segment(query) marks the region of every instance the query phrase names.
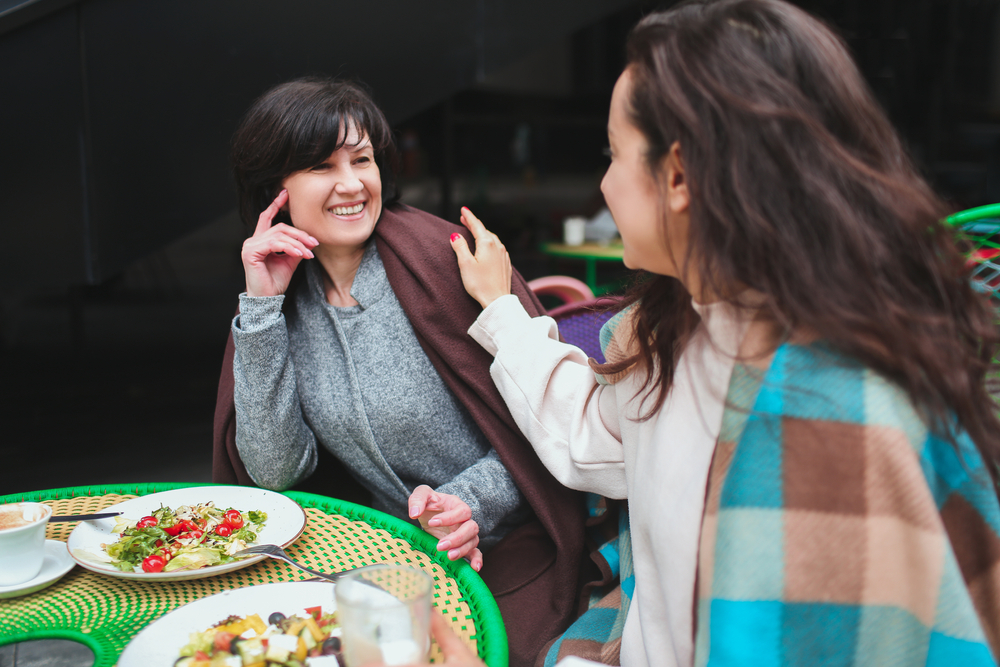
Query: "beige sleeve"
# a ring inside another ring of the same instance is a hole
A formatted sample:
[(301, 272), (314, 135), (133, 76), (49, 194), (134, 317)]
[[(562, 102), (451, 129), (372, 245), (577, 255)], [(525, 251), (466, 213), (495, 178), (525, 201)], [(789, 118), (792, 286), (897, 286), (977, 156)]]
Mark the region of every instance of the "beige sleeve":
[(618, 400), (614, 385), (599, 385), (587, 362), (587, 356), (577, 347), (559, 342), (557, 323), (547, 316), (530, 318), (515, 296), (505, 296), (493, 302), (480, 316), (469, 330), (469, 334), (495, 357), (491, 370), (491, 375), (519, 427), (553, 476), (567, 487), (620, 499), (626, 497), (626, 483)]

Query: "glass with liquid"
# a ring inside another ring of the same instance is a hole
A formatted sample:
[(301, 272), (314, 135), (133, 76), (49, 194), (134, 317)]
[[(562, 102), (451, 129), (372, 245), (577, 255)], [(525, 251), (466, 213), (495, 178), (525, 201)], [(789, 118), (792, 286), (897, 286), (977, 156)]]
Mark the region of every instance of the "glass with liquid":
[(427, 662), (430, 643), (430, 600), (433, 581), (429, 576), (414, 568), (402, 566), (381, 565), (350, 573), (338, 580), (335, 587), (337, 610), (342, 632), (343, 656), (347, 667), (359, 667), (368, 663), (379, 662), (389, 665), (400, 665)]

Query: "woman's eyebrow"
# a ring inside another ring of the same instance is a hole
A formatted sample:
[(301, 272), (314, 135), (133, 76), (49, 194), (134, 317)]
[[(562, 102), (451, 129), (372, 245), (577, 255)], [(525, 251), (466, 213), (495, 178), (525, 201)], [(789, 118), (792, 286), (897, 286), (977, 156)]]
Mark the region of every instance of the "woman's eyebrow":
[(348, 148), (352, 152), (359, 152), (367, 148), (371, 147), (370, 139), (366, 138), (361, 142), (352, 146), (350, 145), (344, 147)]

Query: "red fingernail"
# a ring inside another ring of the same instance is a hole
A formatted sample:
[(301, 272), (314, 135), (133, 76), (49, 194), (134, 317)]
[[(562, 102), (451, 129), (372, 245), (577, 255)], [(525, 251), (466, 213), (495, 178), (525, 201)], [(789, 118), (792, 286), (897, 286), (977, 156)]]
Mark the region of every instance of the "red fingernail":
[(455, 242), (459, 239), (461, 235), (458, 233), (453, 233), (450, 238), (451, 242)]

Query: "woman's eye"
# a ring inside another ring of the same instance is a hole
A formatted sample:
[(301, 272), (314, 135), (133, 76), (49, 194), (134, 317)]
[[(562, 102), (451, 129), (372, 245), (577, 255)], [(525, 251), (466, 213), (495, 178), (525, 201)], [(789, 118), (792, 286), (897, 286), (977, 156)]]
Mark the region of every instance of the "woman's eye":
[(366, 156), (362, 156), (356, 160), (356, 164), (368, 164), (371, 160), (370, 158)]

